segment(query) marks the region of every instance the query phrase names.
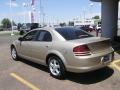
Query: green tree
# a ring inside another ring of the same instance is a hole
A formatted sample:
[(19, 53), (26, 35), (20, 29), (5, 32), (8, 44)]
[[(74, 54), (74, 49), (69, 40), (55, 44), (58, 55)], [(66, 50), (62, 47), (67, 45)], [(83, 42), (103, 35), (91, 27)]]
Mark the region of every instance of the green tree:
[(74, 26), (74, 22), (73, 21), (69, 21), (69, 26)]
[(5, 28), (11, 28), (11, 22), (8, 18), (4, 18), (1, 22), (2, 23), (2, 27)]
[(61, 27), (66, 26), (66, 25), (65, 21), (64, 23), (61, 23), (59, 24)]
[(101, 18), (97, 15), (92, 18), (94, 19), (99, 19)]
[(17, 26), (17, 24), (13, 21), (12, 20), (12, 25), (15, 26)]

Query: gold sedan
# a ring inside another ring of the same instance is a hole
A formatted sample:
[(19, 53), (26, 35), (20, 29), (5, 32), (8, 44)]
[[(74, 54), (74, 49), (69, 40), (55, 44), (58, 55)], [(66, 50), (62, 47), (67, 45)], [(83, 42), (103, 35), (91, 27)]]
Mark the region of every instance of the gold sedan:
[(112, 62), (114, 57), (113, 56), (113, 50), (111, 46), (110, 41), (108, 38), (99, 37), (95, 37), (82, 30), (76, 29), (72, 27), (64, 27), (62, 28), (38, 28), (29, 32), (25, 35), (12, 43), (11, 46), (11, 55), (14, 60), (18, 60), (19, 58), (20, 57), (34, 62), (37, 63), (48, 66), (50, 74), (54, 77), (60, 79), (65, 77), (66, 71), (74, 72), (79, 73), (87, 72), (95, 70), (102, 68), (106, 66)]

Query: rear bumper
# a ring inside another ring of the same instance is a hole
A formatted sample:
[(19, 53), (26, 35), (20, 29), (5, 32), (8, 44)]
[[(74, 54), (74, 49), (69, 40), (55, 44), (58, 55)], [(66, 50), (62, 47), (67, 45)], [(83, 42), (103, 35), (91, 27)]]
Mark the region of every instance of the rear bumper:
[[(85, 60), (81, 59), (73, 60), (76, 61), (77, 61), (77, 66), (71, 66), (73, 65), (69, 66), (69, 65), (66, 67), (67, 71), (78, 73), (90, 72), (91, 71), (97, 70), (101, 68), (105, 67), (111, 63), (114, 59), (114, 53), (113, 52), (106, 55), (111, 55), (111, 59), (105, 62), (104, 62), (100, 59), (104, 56), (95, 57), (97, 58), (90, 58)], [(83, 62), (84, 61), (86, 62)]]
[(92, 71), (100, 69), (107, 66), (109, 64), (104, 65), (100, 64), (99, 65), (88, 67), (69, 67), (67, 70), (67, 71), (72, 72), (79, 73), (83, 73)]

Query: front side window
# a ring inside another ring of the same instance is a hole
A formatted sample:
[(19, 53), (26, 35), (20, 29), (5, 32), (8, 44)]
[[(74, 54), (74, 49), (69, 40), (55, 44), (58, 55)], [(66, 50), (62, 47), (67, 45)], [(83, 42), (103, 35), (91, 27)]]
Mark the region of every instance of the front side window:
[(63, 37), (67, 40), (71, 40), (84, 38), (93, 37), (93, 36), (79, 29), (71, 28), (56, 28), (55, 30)]
[(26, 41), (31, 41), (35, 40), (36, 36), (38, 31), (36, 30), (34, 31), (32, 31), (28, 33), (28, 34), (23, 37), (23, 40)]
[(43, 30), (41, 30), (38, 35), (37, 37), (37, 41), (46, 41), (47, 42), (52, 41), (52, 37), (50, 33), (50, 32)]

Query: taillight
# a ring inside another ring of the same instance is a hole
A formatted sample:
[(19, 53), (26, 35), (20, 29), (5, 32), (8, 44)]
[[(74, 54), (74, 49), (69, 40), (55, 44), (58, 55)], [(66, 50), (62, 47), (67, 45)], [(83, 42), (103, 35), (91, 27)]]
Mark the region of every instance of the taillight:
[(73, 53), (74, 51), (75, 56), (84, 56), (91, 55), (90, 52), (90, 50), (87, 45), (79, 45), (81, 46), (77, 46), (73, 48)]

